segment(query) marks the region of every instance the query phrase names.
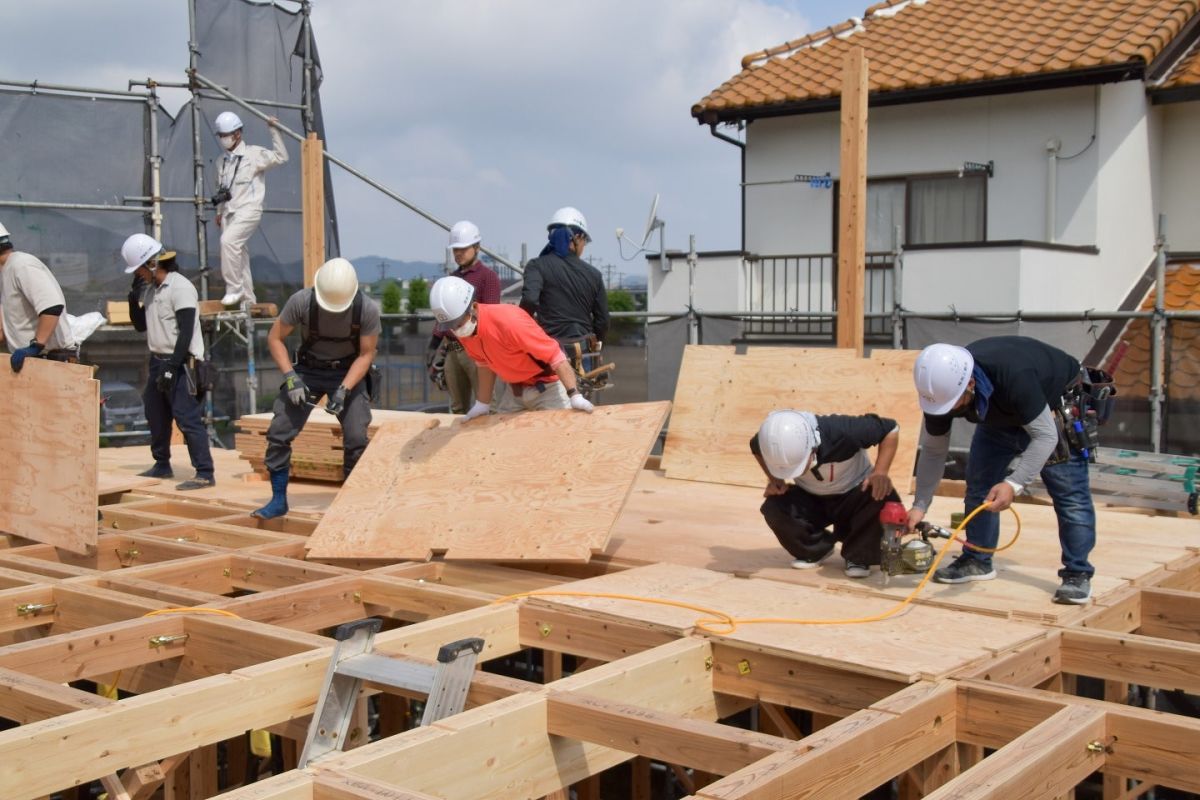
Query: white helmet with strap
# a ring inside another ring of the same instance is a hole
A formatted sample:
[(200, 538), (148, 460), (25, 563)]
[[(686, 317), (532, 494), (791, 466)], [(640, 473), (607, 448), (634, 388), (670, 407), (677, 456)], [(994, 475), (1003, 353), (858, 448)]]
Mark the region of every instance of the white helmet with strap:
[(360, 286), (355, 268), (347, 259), (338, 257), (329, 260), (318, 269), (314, 279), (314, 288), (316, 300), (320, 308), (330, 313), (339, 313), (349, 308), (353, 302)]
[(450, 230), (448, 248), (453, 249), (460, 249), (479, 244), (481, 240), (481, 235), (478, 227), (470, 221), (462, 220), (454, 224)]
[(931, 415), (943, 415), (951, 411), (966, 390), (973, 373), (974, 361), (972, 354), (963, 347), (942, 343), (937, 343), (924, 348), (915, 361), (913, 373), (914, 382), (919, 395), (919, 404), (924, 412)]
[(453, 330), (461, 326), (470, 312), (474, 297), (474, 289), (468, 281), (456, 276), (446, 276), (436, 281), (430, 292), (430, 306), (436, 320), (435, 331), (440, 332)]
[(137, 233), (128, 237), (122, 246), (121, 251), (122, 257), (126, 264), (125, 274), (132, 273), (158, 255), (163, 252), (164, 248), (161, 242), (144, 233)]
[(562, 207), (555, 212), (547, 226), (548, 230), (561, 226), (565, 226), (585, 236), (587, 241), (591, 241), (586, 220), (580, 211), (573, 207)]
[(218, 135), (226, 135), (231, 134), (243, 127), (242, 121), (238, 115), (231, 111), (225, 111), (220, 113), (216, 118), (214, 125), (216, 131)]
[(812, 416), (793, 410), (778, 410), (770, 413), (760, 427), (758, 434), (758, 443), (761, 456), (770, 474), (779, 480), (793, 480), (807, 470), (812, 456), (819, 443), (819, 434), (811, 420)]

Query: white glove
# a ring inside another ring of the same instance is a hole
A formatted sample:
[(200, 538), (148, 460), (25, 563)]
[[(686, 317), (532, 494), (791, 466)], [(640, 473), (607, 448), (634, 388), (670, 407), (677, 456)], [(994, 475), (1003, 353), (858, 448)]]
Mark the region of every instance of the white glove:
[(589, 401), (580, 393), (576, 392), (575, 394), (571, 395), (569, 399), (570, 405), (574, 410), (590, 413), (594, 410), (594, 405)]
[(491, 409), (490, 404), (481, 402), (477, 399), (470, 409), (465, 413), (464, 422), (469, 421), (475, 418), (488, 415)]

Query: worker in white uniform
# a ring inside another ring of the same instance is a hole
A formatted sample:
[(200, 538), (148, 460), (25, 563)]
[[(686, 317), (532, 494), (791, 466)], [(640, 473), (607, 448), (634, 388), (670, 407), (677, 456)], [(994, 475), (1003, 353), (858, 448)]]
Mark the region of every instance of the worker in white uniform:
[(177, 271), (173, 252), (169, 252), (153, 237), (139, 233), (129, 237), (121, 248), (127, 274), (135, 275), (128, 299), (131, 320), (138, 331), (145, 331), (150, 352), (149, 373), (143, 399), (151, 436), (151, 453), (156, 463), (141, 476), (172, 479), (171, 454), (171, 427), (173, 420), (183, 435), (196, 476), (175, 486), (180, 490), (193, 490), (214, 486), (214, 465), (197, 395), (194, 362), (204, 358), (204, 345), (198, 318), (198, 292), (189, 280)]
[(272, 142), (272, 149), (246, 144), (242, 137), (243, 123), (236, 113), (226, 111), (217, 116), (214, 127), (225, 153), (218, 166), (218, 189), (211, 202), (216, 206), (216, 221), (220, 230), (221, 272), (226, 285), (222, 305), (234, 305), (244, 301), (252, 304), (256, 302), (247, 243), (260, 224), (265, 196), (265, 171), (288, 162), (288, 154), (275, 117), (268, 121)]
[(66, 319), (64, 296), (60, 286), (47, 266), (33, 255), (15, 250), (7, 229), (0, 224), (0, 309), (4, 339), (11, 354), (11, 367), (14, 372), (20, 372), (27, 357), (39, 357), (71, 362), (77, 361), (77, 346)]

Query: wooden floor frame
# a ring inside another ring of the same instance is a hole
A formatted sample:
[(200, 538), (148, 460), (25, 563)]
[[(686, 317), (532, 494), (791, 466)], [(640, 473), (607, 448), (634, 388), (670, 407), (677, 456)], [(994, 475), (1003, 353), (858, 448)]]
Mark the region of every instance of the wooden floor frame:
[[(650, 764), (663, 765), (694, 799), (733, 800), (858, 796), (894, 780), (902, 798), (1069, 797), (1078, 783), (1099, 772), (1107, 800), (1134, 798), (1156, 785), (1200, 793), (1200, 720), (1124, 705), (1130, 684), (1200, 694), (1200, 554), (1180, 560), (1024, 646), (970, 664), (944, 678), (906, 683), (762, 652), (753, 647), (569, 608), (548, 598), (503, 599), (506, 595), (570, 585), (573, 569), (535, 571), (481, 564), (396, 564), (365, 571), (298, 560), (309, 521), (282, 522), (265, 531), (233, 509), (131, 496), (110, 509), (95, 552), (81, 557), (38, 544), (0, 550), (0, 716), (19, 724), (0, 735), (0, 797), (35, 800), (103, 779), (111, 798), (195, 800), (217, 795), (217, 744), (244, 740), (247, 730), (266, 729), (293, 743), (303, 737), (332, 649), (332, 627), (371, 615), (386, 619), (376, 646), (396, 658), (431, 660), (442, 643), (469, 635), (485, 638), (484, 663), (525, 653), (540, 660), (535, 681), (477, 672), (466, 711), (424, 729), (395, 724), (377, 740), (219, 796), (233, 800), (310, 800), (549, 797), (600, 798), (599, 775), (628, 763), (634, 798), (649, 798)], [(114, 685), (131, 695), (116, 701), (79, 688), (81, 680)], [(1104, 700), (1078, 696), (1079, 675), (1103, 681)], [(202, 606), (224, 613), (149, 614), (179, 606)], [(411, 698), (369, 685), (391, 704)]]

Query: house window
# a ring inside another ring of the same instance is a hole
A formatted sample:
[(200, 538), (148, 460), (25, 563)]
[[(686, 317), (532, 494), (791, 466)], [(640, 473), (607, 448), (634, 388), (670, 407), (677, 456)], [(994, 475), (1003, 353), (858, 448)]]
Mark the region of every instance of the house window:
[[(966, 243), (986, 241), (986, 200), (987, 178), (983, 175), (959, 175), (953, 173), (869, 180), (867, 186), (867, 215), (866, 252), (890, 252), (894, 248), (895, 231), (898, 226), (902, 244)], [(837, 204), (835, 196), (835, 242)]]

